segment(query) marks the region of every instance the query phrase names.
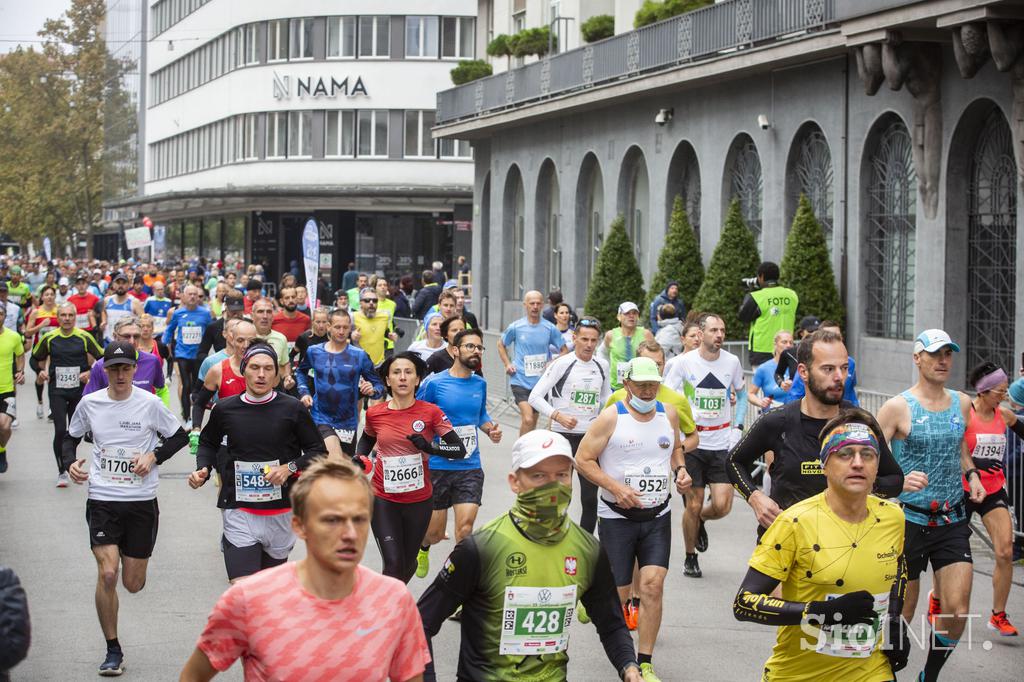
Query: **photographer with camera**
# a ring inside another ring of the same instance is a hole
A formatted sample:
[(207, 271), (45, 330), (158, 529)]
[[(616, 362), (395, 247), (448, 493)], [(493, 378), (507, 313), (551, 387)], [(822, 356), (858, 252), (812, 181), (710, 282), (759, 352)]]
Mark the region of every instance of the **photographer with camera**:
[(752, 290), (747, 293), (737, 314), (741, 322), (750, 324), (749, 340), (750, 362), (755, 367), (773, 358), (775, 334), (783, 329), (792, 333), (799, 300), (795, 291), (777, 284), (780, 274), (779, 267), (776, 263), (767, 261), (760, 264), (757, 270), (756, 281), (751, 278), (742, 280)]

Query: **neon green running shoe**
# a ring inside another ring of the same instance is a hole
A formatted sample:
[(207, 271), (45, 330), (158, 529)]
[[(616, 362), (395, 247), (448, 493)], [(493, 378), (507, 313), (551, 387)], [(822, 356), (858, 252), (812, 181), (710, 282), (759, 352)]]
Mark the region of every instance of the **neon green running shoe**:
[(576, 607), (576, 612), (577, 618), (580, 623), (587, 624), (591, 622), (591, 619), (584, 606), (579, 600)]
[(429, 551), (421, 549), (418, 551), (417, 558), (417, 569), (415, 575), (419, 578), (426, 578), (429, 572)]
[(652, 664), (648, 663), (642, 663), (640, 666), (642, 678), (645, 682), (661, 682), (660, 678), (654, 672)]

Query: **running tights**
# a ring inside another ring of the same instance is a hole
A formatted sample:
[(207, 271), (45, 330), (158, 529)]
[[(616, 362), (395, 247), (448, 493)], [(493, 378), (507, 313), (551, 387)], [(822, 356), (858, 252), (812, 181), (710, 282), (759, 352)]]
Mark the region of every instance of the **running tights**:
[[(597, 507), (598, 487), (577, 471), (577, 475), (580, 483), (580, 497), (582, 508), (579, 525), (588, 532), (593, 534), (597, 524)], [(574, 457), (584, 434), (562, 433), (570, 443)]]
[(382, 557), (383, 565), (382, 573), (408, 583), (414, 574), (417, 566), (417, 553), (423, 542), (433, 512), (433, 501), (429, 498), (420, 502), (408, 503), (399, 503), (375, 497), (371, 527)]
[(181, 400), (182, 416), (183, 420), (188, 421), (191, 419), (191, 412), (192, 392), (196, 382), (201, 361), (195, 359), (175, 358), (181, 384)]
[(76, 395), (69, 395), (62, 392), (48, 391), (51, 412), (53, 417), (54, 429), (53, 450), (59, 474), (66, 471), (62, 457), (62, 449), (69, 422), (82, 397), (80, 392)]

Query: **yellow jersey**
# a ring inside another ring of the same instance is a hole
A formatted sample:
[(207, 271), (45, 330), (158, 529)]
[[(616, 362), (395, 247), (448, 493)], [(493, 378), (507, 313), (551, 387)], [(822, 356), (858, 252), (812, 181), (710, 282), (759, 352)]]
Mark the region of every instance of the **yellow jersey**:
[(390, 323), (390, 315), (378, 313), (373, 318), (369, 318), (360, 311), (353, 315), (354, 324), (360, 335), (358, 346), (368, 354), (374, 366), (378, 366), (384, 361), (385, 341)]

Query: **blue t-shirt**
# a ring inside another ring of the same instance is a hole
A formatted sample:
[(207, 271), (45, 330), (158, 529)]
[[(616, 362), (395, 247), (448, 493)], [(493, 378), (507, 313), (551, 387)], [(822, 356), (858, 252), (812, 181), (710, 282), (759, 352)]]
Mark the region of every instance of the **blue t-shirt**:
[[(843, 399), (851, 403), (855, 406), (859, 407), (859, 403), (855, 389), (856, 385), (856, 376), (855, 363), (853, 357), (848, 357), (848, 376), (844, 386), (844, 390)], [(793, 384), (783, 400), (786, 403), (802, 399), (806, 392), (805, 386), (801, 377), (798, 372), (793, 380)]]
[(502, 336), (502, 342), (506, 348), (514, 346), (513, 361), (516, 371), (509, 382), (513, 385), (531, 389), (535, 386), (552, 356), (549, 347), (553, 346), (559, 350), (564, 345), (564, 341), (557, 327), (543, 318), (536, 324), (532, 324), (524, 317), (510, 324)]
[(486, 409), (486, 381), (474, 373), (467, 379), (452, 377), (448, 369), (428, 376), (417, 392), (417, 399), (437, 405), (448, 418), (457, 433), (462, 439), (468, 454), (464, 459), (454, 460), (438, 456), (431, 456), (429, 462), (430, 469), (455, 471), (481, 469), (480, 453), (478, 445), (481, 434), (478, 428), (492, 420)]
[(772, 399), (773, 401), (786, 402), (787, 392), (782, 389), (776, 382), (774, 377), (777, 365), (777, 360), (771, 359), (758, 366), (753, 375), (752, 381), (754, 385), (761, 389), (764, 395)]
[(204, 307), (198, 307), (194, 310), (189, 310), (183, 306), (174, 311), (162, 338), (164, 344), (168, 346), (173, 338), (175, 342), (174, 353), (175, 358), (188, 359), (196, 359), (205, 328), (213, 321), (209, 309)]
[(326, 424), (334, 429), (355, 430), (358, 424), (357, 404), (360, 397), (359, 388), (360, 376), (372, 384), (375, 390), (374, 398), (383, 395), (384, 386), (369, 357), (365, 351), (350, 344), (340, 353), (326, 351), (326, 343), (309, 347), (295, 375), (299, 396), (311, 395), (309, 384), (312, 369), (315, 391), (311, 413), (315, 424)]
[(168, 311), (172, 307), (173, 303), (170, 299), (166, 298), (162, 299), (158, 299), (151, 297), (145, 301), (143, 308), (144, 312), (155, 318), (165, 319)]

